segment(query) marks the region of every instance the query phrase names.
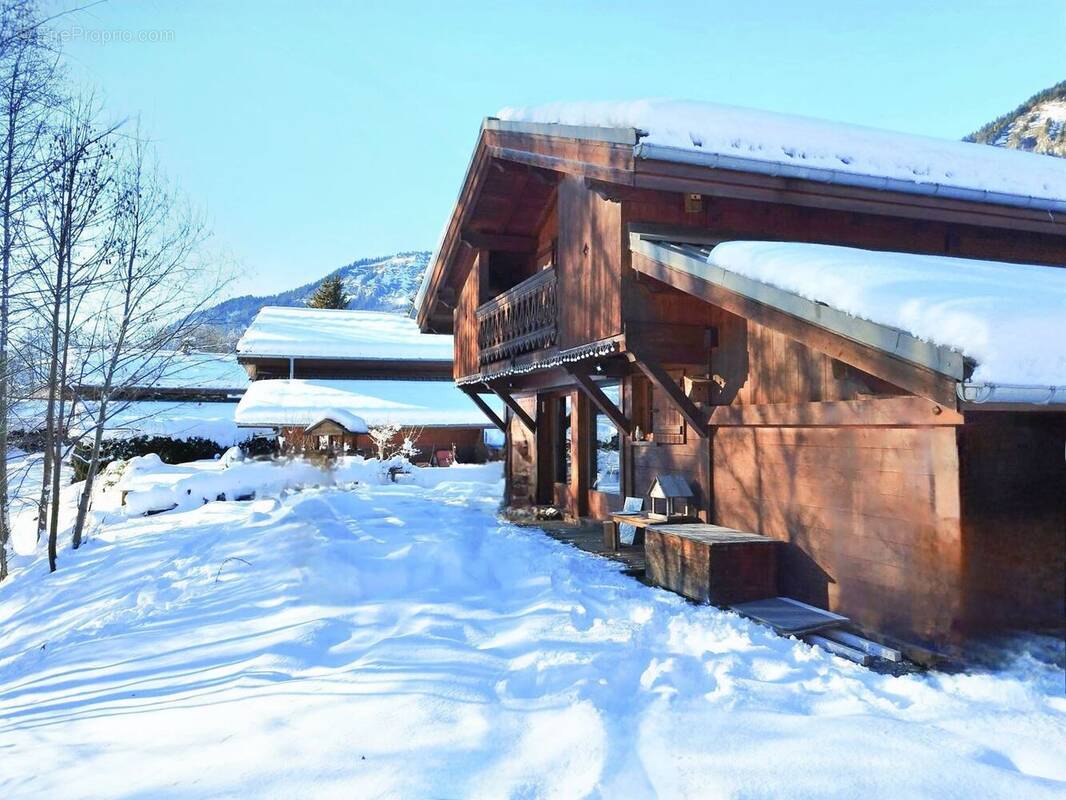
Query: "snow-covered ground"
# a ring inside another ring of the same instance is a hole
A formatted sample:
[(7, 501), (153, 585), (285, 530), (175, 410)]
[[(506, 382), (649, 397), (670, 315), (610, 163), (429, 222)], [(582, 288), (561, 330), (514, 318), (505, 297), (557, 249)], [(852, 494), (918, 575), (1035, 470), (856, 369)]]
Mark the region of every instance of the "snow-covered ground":
[(1061, 671), (1025, 655), (999, 673), (881, 676), (714, 608), (697, 607), (621, 575), (617, 566), (496, 518), (500, 483), (446, 481), (450, 469), (440, 469), (438, 486), (366, 483), (199, 505), (192, 510), (118, 520), (96, 531), (79, 552), (61, 554), (61, 570), (50, 576), (40, 556), (16, 559), (14, 577), (0, 587), (0, 797), (666, 798), (811, 797), (1062, 798), (1066, 792), (1066, 702)]

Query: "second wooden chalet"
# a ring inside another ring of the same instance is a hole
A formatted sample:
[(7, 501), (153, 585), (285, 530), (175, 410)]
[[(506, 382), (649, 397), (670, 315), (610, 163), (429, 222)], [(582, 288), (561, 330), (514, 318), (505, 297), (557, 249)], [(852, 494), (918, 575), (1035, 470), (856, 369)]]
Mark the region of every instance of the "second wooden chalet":
[[(445, 335), (423, 335), (408, 317), (380, 312), (281, 307), (262, 308), (237, 345), (237, 358), (252, 380), (237, 409), (236, 420), (239, 426), (274, 428), (287, 450), (327, 450), (371, 455), (370, 428), (387, 425), (400, 426), (398, 437), (413, 435), (419, 448), (418, 461), (431, 463), (484, 461), (495, 454), (497, 426), (452, 381), (452, 338)], [(502, 406), (488, 407), (494, 415)]]
[(454, 380), (473, 397), (498, 396), (508, 407), (507, 500), (510, 506), (556, 504), (573, 517), (602, 519), (628, 496), (646, 497), (661, 474), (682, 475), (699, 518), (783, 541), (777, 582), (780, 593), (846, 614), (863, 628), (934, 647), (1004, 628), (1062, 627), (1066, 512), (1066, 270), (1066, 160), (713, 105), (646, 102), (514, 110), (484, 121), (459, 197), (416, 304), (422, 330), (455, 335)]

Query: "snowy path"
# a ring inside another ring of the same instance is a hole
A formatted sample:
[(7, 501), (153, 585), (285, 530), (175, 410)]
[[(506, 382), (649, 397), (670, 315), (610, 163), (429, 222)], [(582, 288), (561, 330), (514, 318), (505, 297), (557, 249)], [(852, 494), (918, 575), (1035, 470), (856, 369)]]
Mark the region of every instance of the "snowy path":
[(25, 797), (665, 798), (810, 797), (1062, 798), (1066, 792), (1066, 710), (1061, 673), (1025, 658), (1008, 674), (881, 677), (716, 610), (695, 607), (620, 575), (613, 565), (494, 519), (498, 488), (473, 483), (310, 491), (276, 500), (209, 504), (193, 511), (132, 520), (108, 528), (48, 578), (39, 560), (27, 565), (0, 589), (0, 797)]

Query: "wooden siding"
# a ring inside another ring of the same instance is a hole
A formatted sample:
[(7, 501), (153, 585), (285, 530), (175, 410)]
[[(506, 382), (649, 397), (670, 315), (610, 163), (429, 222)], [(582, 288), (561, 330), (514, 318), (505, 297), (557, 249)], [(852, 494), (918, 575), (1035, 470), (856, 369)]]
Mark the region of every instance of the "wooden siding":
[[(419, 428), (403, 428), (390, 441), (391, 448), (399, 446), (406, 436), (414, 434), (418, 452), (411, 460), (415, 462), (429, 461), (436, 450), (454, 448), (460, 462), (484, 462), (489, 454), (483, 442), (483, 428), (427, 426)], [(368, 434), (345, 434), (342, 427), (331, 421), (317, 425), (313, 430), (297, 426), (284, 426), (278, 430), (285, 439), (285, 452), (296, 452), (316, 449), (319, 436), (332, 436), (339, 447), (342, 441), (369, 457), (375, 453), (375, 446)]]
[(472, 263), (467, 271), (466, 279), (460, 286), (454, 317), (454, 375), (456, 379), (477, 373), (478, 369), (478, 347), (476, 310), (480, 302), (481, 283), (480, 276), (486, 267), (484, 252), (475, 255)]
[(902, 390), (869, 374), (835, 360), (767, 327), (715, 308), (714, 321), (718, 329), (719, 345), (711, 354), (711, 372), (715, 379), (715, 403), (743, 405), (795, 403), (852, 400), (870, 396), (892, 396), (904, 394)]
[(588, 189), (580, 178), (567, 176), (559, 184), (558, 212), (559, 216), (558, 251), (560, 348), (564, 349), (614, 336), (622, 332), (621, 309), (621, 256), (623, 241), (620, 206), (603, 199)]
[[(453, 377), (453, 361), (437, 361), (381, 359), (307, 358), (294, 358), (292, 366), (293, 377), (297, 379), (376, 379), (447, 380)], [(251, 370), (251, 380), (276, 379), (288, 379), (290, 375), (290, 362), (288, 358), (264, 358), (239, 356), (238, 361)]]
[(713, 446), (713, 477), (716, 523), (771, 536), (787, 543), (781, 554), (780, 592), (847, 615), (863, 626), (914, 641), (938, 642), (959, 634), (962, 576), (958, 460), (953, 427), (867, 429), (741, 428), (717, 429)]
[(1063, 237), (1004, 229), (988, 229), (971, 225), (797, 206), (704, 195), (702, 212), (685, 212), (683, 193), (628, 188), (622, 202), (624, 227), (636, 222), (690, 227), (725, 238), (779, 240), (829, 243), (870, 249), (933, 254), (1060, 266), (1065, 262)]

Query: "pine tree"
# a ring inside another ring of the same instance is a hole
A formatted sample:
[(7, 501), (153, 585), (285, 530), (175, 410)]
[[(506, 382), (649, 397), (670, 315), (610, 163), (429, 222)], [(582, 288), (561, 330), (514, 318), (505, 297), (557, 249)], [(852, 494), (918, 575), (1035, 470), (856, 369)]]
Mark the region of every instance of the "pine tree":
[(307, 306), (311, 308), (332, 309), (346, 309), (350, 298), (344, 291), (343, 284), (339, 276), (328, 276), (307, 301)]

